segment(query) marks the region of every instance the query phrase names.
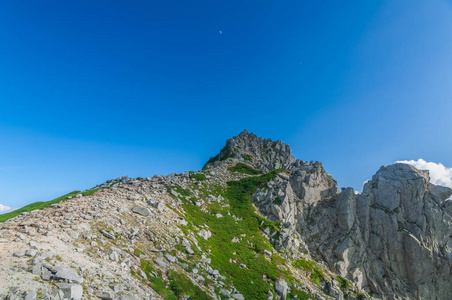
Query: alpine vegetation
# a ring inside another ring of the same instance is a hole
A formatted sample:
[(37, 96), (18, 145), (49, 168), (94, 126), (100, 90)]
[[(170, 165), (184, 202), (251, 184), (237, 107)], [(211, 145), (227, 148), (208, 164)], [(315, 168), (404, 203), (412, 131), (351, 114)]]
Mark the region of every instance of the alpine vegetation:
[(328, 174), (321, 163), (295, 159), (289, 146), (280, 141), (260, 138), (246, 130), (229, 140), (219, 153), (208, 160), (201, 171), (141, 178), (119, 177), (82, 192), (77, 191), (51, 201), (39, 203), (0, 216), (0, 299), (275, 299), (452, 299), (452, 228), (451, 224), (452, 210), (452, 189), (431, 183), (429, 172), (405, 163), (384, 166), (365, 184), (361, 193), (357, 193), (351, 188), (339, 189), (336, 180)]

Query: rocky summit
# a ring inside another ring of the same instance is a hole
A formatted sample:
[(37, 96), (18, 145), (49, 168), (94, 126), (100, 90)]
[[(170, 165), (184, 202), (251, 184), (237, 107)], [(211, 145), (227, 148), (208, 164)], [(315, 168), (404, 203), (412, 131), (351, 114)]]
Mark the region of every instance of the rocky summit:
[(326, 172), (321, 163), (297, 160), (292, 156), (290, 147), (282, 142), (260, 138), (246, 130), (228, 141), (219, 154), (209, 160), (201, 171), (133, 179), (126, 176), (111, 180), (86, 191), (64, 196), (38, 210), (22, 213), (0, 224), (0, 299), (289, 299), (452, 299), (452, 212), (451, 189), (430, 184), (428, 171), (422, 171), (406, 164), (385, 165), (364, 185), (363, 192), (358, 194), (351, 188), (339, 190), (335, 179)]

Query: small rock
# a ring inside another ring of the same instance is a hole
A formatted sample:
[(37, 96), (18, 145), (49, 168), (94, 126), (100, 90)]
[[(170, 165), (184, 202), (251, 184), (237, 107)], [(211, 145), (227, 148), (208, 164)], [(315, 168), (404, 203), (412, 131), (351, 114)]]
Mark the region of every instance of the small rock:
[(279, 173), (277, 174), (281, 179), (285, 180), (289, 180), (289, 176), (287, 174), (283, 173)]
[(119, 256), (117, 252), (113, 250), (112, 250), (109, 255), (110, 260), (117, 261), (119, 260)]
[(267, 295), (267, 297), (268, 295), (267, 300), (273, 300), (273, 293), (270, 291), (268, 291)]
[(287, 283), (283, 280), (277, 280), (275, 284), (275, 290), (278, 295), (279, 295), (282, 300), (285, 300), (287, 296), (288, 290), (289, 289)]
[(119, 299), (122, 300), (139, 300), (138, 296), (134, 295), (121, 294)]
[(137, 195), (132, 195), (128, 197), (128, 200), (136, 201), (141, 200), (141, 196), (136, 194)]
[(79, 284), (83, 282), (83, 278), (77, 274), (77, 273), (75, 270), (67, 268), (60, 268), (57, 273), (56, 271), (55, 278), (72, 281)]
[(19, 251), (12, 254), (14, 255), (12, 256), (17, 257), (24, 257), (25, 255), (25, 251)]
[(42, 267), (41, 274), (41, 278), (46, 281), (49, 281), (52, 275), (52, 272), (48, 269), (44, 267)]
[(43, 264), (43, 268), (44, 267), (53, 273), (55, 273), (59, 270), (57, 268), (48, 263), (44, 262)]
[(42, 267), (41, 263), (37, 263), (33, 265), (31, 269), (31, 273), (38, 276), (41, 276), (42, 271)]
[(122, 284), (115, 284), (109, 287), (116, 293), (118, 293), (124, 290), (124, 285)]
[(26, 256), (31, 257), (35, 257), (37, 255), (38, 251), (34, 249), (30, 249), (32, 250), (27, 250), (25, 253)]
[(154, 206), (159, 212), (163, 212), (165, 207), (164, 203), (160, 202), (159, 202)]
[(198, 234), (206, 240), (208, 240), (212, 235), (211, 231), (210, 230), (202, 229)]
[(65, 298), (66, 298), (73, 300), (80, 300), (82, 299), (83, 289), (81, 285), (77, 284), (62, 283), (58, 283), (56, 284), (63, 293)]
[(68, 234), (72, 239), (78, 239), (79, 237), (79, 233), (78, 233), (74, 231), (69, 231)]
[(165, 253), (165, 258), (171, 263), (175, 263), (177, 261), (176, 257), (173, 256), (167, 253), (166, 255)]
[(100, 230), (101, 234), (110, 239), (115, 239), (115, 238), (114, 234), (111, 233), (104, 230)]
[(114, 296), (112, 295), (108, 292), (105, 291), (100, 293), (99, 292), (98, 296), (100, 299), (107, 300), (113, 300)]
[(158, 265), (162, 267), (168, 267), (167, 263), (164, 261), (163, 260), (161, 257), (159, 257), (153, 261)]
[(245, 300), (244, 296), (242, 294), (238, 293), (234, 293), (230, 295), (231, 297), (237, 300)]
[(26, 292), (24, 299), (25, 300), (36, 300), (37, 298), (37, 293), (34, 291), (28, 291), (30, 292)]
[(172, 189), (168, 192), (170, 192), (170, 194), (176, 197), (179, 197), (179, 193), (173, 189)]
[(182, 241), (182, 245), (185, 247), (191, 247), (191, 245), (189, 241), (185, 238), (183, 238)]

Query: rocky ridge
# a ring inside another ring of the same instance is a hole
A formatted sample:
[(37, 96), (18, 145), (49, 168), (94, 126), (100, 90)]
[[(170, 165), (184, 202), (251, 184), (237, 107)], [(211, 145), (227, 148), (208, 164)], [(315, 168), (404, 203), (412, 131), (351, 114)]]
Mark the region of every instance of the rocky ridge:
[(246, 129), (237, 136), (227, 140), (225, 146), (217, 156), (210, 158), (204, 167), (204, 169), (217, 166), (229, 158), (246, 163), (254, 167), (254, 168), (268, 172), (277, 169), (286, 168), (295, 162), (295, 158), (292, 156), (290, 146), (281, 142), (283, 141), (273, 141), (270, 139), (259, 138), (253, 133), (249, 133)]
[(452, 194), (452, 190), (430, 184), (427, 171), (420, 171), (409, 165), (397, 164), (381, 168), (365, 186), (361, 194), (356, 194), (350, 187), (339, 192), (336, 181), (326, 172), (321, 163), (295, 160), (288, 145), (260, 138), (246, 131), (229, 140), (218, 156), (209, 160), (203, 171), (135, 179), (121, 177), (97, 186), (93, 195), (79, 195), (44, 209), (26, 213), (0, 224), (0, 299), (298, 299), (451, 299), (452, 283), (449, 279), (452, 263), (451, 226), (452, 202), (446, 201)]

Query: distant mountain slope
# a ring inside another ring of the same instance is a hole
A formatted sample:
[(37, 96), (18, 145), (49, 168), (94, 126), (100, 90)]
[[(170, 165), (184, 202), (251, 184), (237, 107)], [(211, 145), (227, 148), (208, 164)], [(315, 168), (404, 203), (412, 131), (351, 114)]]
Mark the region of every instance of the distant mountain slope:
[(75, 192), (49, 202), (37, 204), (25, 209), (42, 208), (18, 215), (0, 224), (0, 294), (9, 299), (254, 299), (451, 299), (451, 225), (452, 207), (449, 199), (452, 190), (430, 184), (427, 171), (420, 171), (409, 165), (397, 164), (381, 168), (365, 186), (362, 194), (358, 195), (350, 188), (339, 191), (336, 183), (319, 162), (304, 162), (294, 158), (288, 145), (260, 138), (245, 131), (228, 141), (219, 154), (207, 162), (203, 171), (135, 179), (123, 177), (105, 183), (83, 193)]

